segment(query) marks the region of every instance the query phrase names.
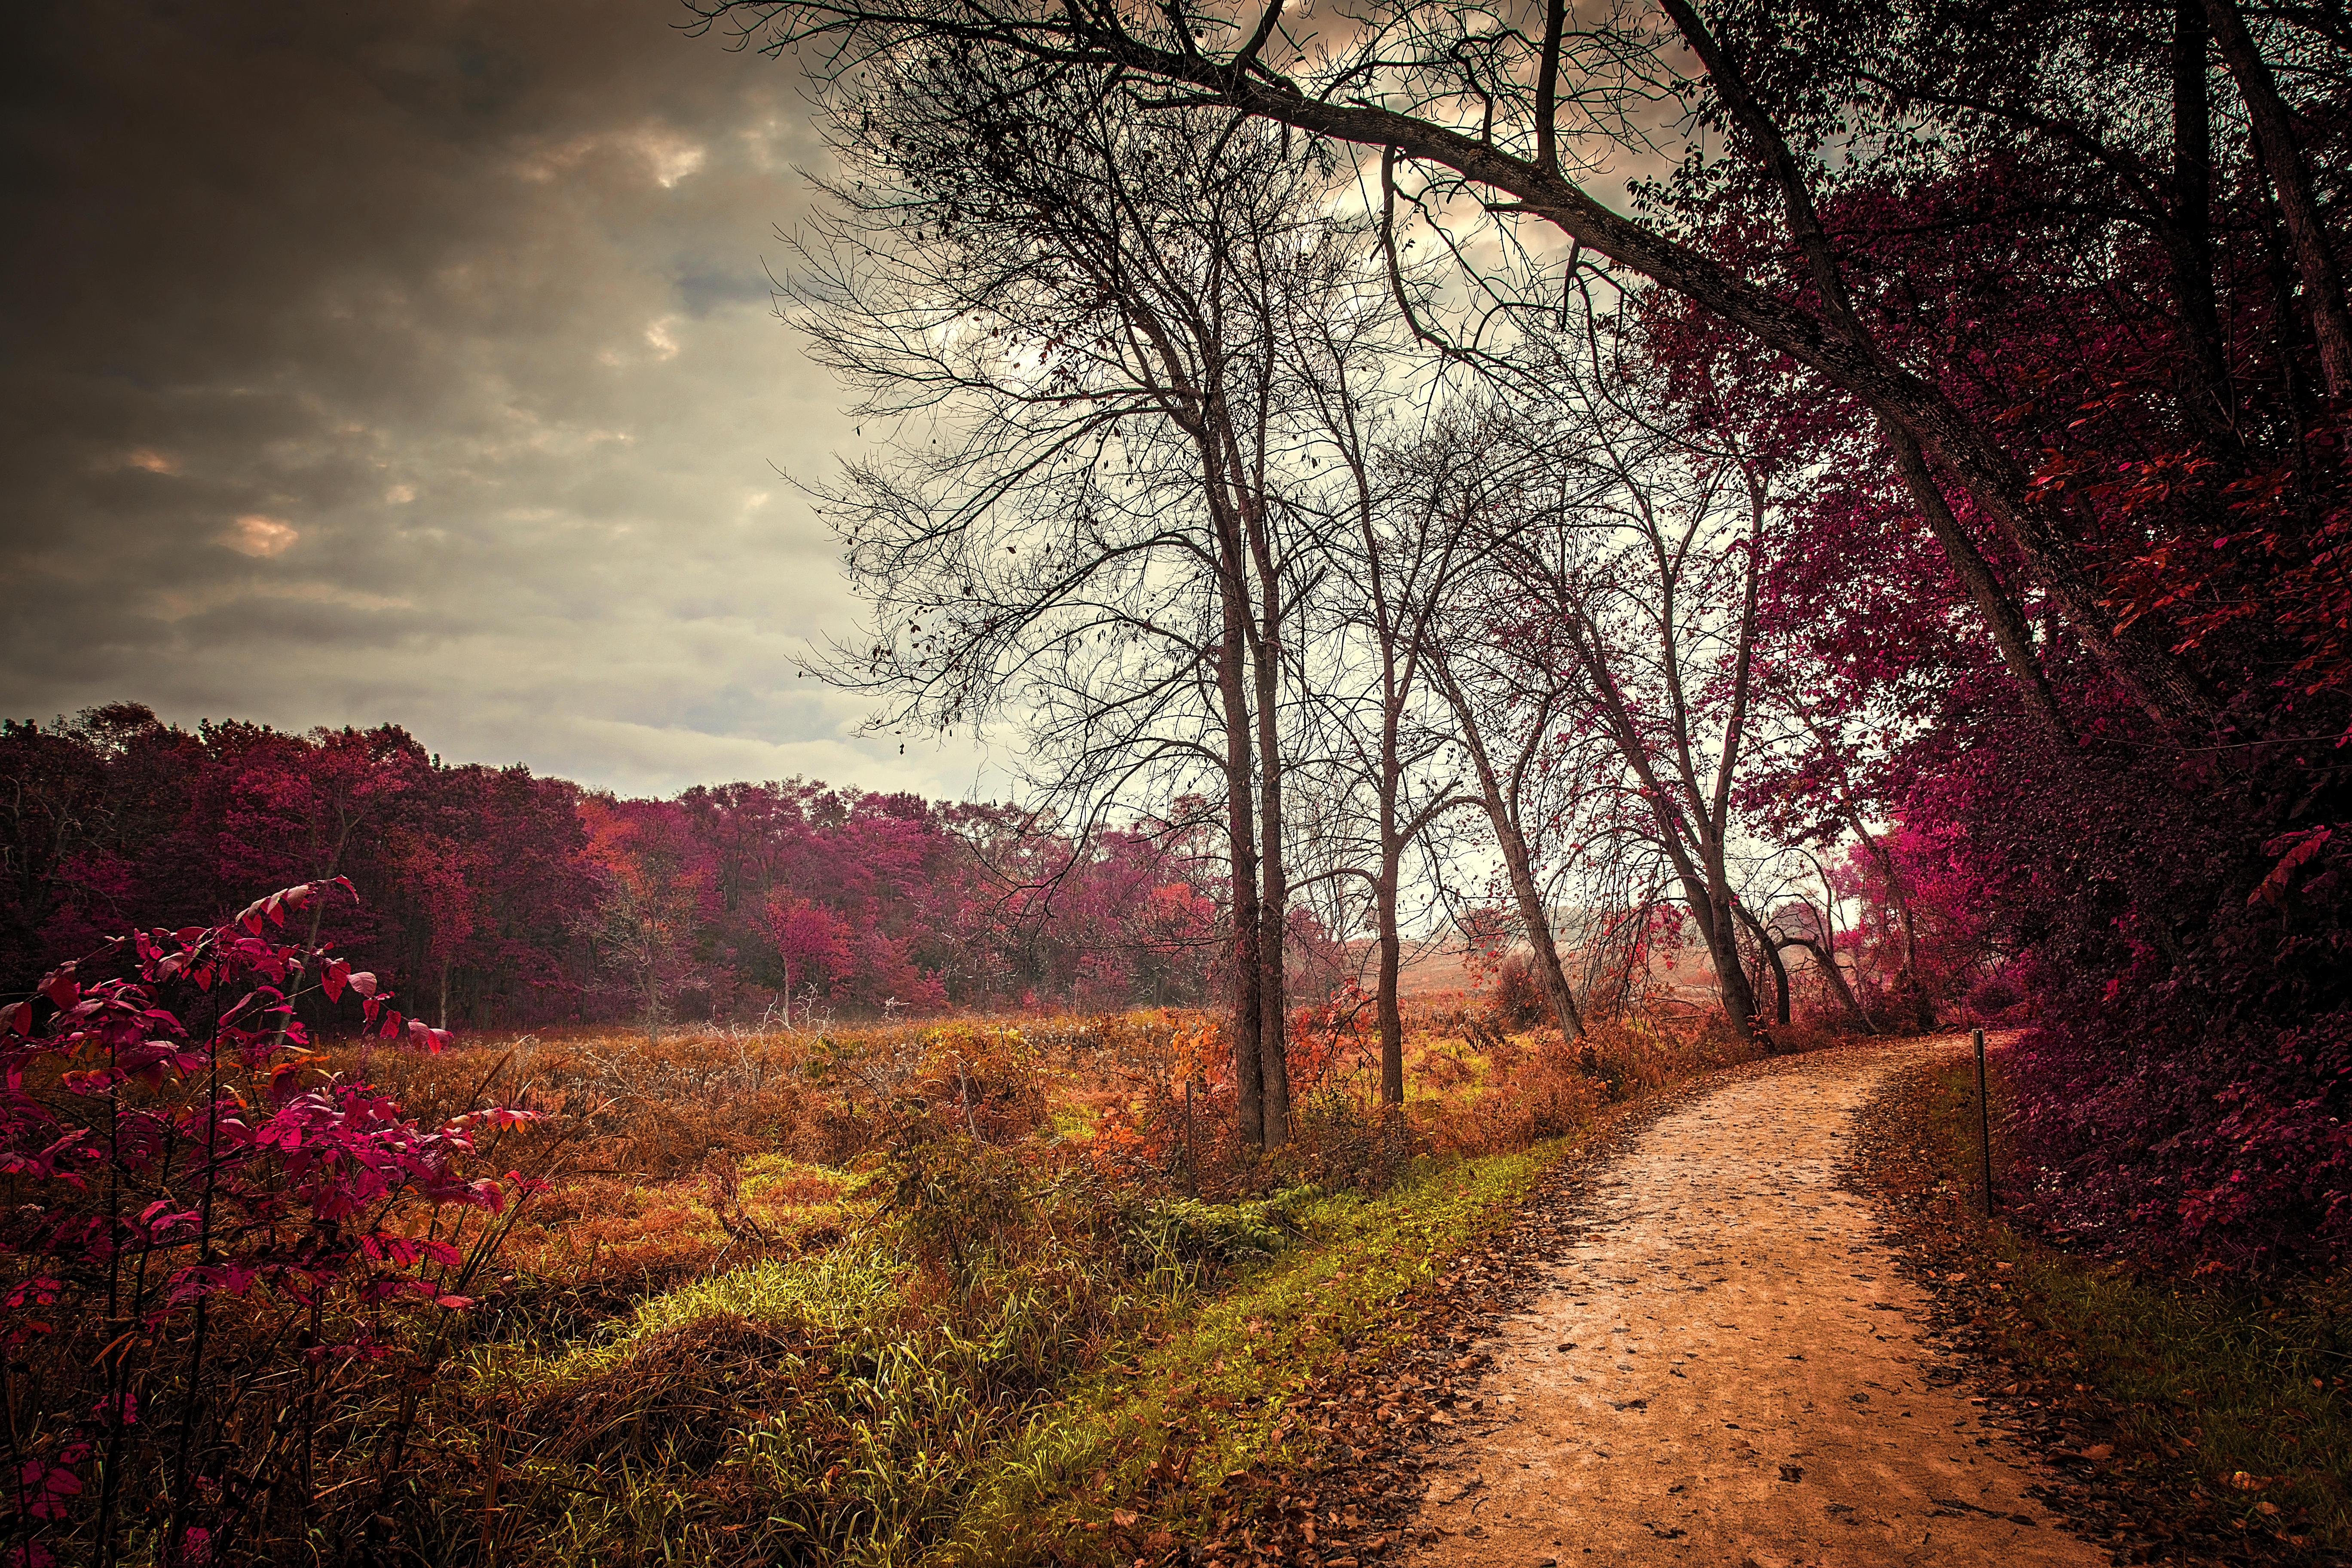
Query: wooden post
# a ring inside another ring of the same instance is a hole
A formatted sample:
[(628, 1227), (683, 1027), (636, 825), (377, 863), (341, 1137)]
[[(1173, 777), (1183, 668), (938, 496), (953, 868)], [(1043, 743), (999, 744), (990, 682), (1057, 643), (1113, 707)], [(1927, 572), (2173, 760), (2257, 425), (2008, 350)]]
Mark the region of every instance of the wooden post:
[(1989, 1219), (1993, 1213), (1994, 1205), (1990, 1143), (1988, 1086), (1984, 1029), (1979, 1027), (1972, 1030), (1975, 1057), (1979, 1131), (1980, 1164), (1983, 1212)]

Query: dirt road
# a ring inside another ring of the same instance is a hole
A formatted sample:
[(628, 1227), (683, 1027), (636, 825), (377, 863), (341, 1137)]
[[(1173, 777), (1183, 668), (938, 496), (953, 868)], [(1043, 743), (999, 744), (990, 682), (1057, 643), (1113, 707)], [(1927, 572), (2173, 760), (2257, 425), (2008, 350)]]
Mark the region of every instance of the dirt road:
[(1963, 1389), (1939, 1386), (1927, 1375), (1937, 1358), (1918, 1338), (1921, 1297), (1893, 1272), (1866, 1204), (1835, 1186), (1834, 1172), (1857, 1109), (1885, 1075), (1954, 1041), (1822, 1053), (1775, 1075), (1735, 1082), (1653, 1124), (1623, 1158), (1596, 1177), (1590, 1230), (1552, 1263), (1537, 1299), (1481, 1345), (1496, 1361), (1461, 1416), (1465, 1440), (1429, 1470), (1420, 1529), (1438, 1532), (1417, 1558), (1426, 1564), (1700, 1563), (1776, 1568), (1906, 1563), (2104, 1564), (2107, 1555), (2066, 1532), (2024, 1489), (2047, 1476), (1982, 1420)]

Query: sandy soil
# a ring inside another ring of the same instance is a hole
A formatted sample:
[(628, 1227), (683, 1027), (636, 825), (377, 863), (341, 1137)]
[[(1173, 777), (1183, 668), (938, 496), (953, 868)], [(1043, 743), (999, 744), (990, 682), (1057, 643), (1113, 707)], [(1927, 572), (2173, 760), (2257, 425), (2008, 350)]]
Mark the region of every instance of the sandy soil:
[(1588, 1232), (1552, 1264), (1532, 1304), (1482, 1344), (1496, 1364), (1455, 1412), (1465, 1440), (1428, 1471), (1420, 1530), (1437, 1532), (1415, 1561), (1429, 1564), (1714, 1563), (1774, 1568), (1904, 1563), (2092, 1564), (2107, 1555), (2068, 1533), (2024, 1489), (2051, 1478), (1982, 1419), (1982, 1406), (1927, 1376), (1937, 1357), (1918, 1337), (1922, 1297), (1894, 1273), (1867, 1205), (1834, 1184), (1853, 1113), (1885, 1075), (1948, 1041), (1822, 1053), (1792, 1071), (1736, 1082), (1660, 1120), (1595, 1181)]

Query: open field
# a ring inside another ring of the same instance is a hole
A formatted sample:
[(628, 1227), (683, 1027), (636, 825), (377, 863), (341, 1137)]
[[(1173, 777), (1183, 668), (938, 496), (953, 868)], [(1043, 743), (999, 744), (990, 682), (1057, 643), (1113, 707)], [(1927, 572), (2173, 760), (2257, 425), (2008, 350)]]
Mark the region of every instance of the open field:
[(1610, 1033), (1589, 1062), (1562, 1061), (1459, 1010), (1422, 1008), (1410, 1038), (1414, 1101), (1386, 1122), (1370, 1106), (1360, 1037), (1295, 1041), (1302, 1084), (1293, 1143), (1273, 1160), (1247, 1162), (1234, 1146), (1212, 1022), (1189, 1013), (966, 1020), (810, 1035), (580, 1036), (482, 1039), (433, 1057), (338, 1047), (338, 1065), (367, 1073), (426, 1121), (491, 1101), (548, 1113), (539, 1125), (509, 1130), (499, 1158), (548, 1181), (509, 1232), (416, 1419), (391, 1547), (438, 1563), (1122, 1561), (1213, 1535), (1222, 1509), (1318, 1441), (1288, 1400), (1311, 1379), (1412, 1332), (1412, 1295), (1496, 1224), (1609, 1105), (1727, 1059), (1720, 1050), (1629, 1029)]

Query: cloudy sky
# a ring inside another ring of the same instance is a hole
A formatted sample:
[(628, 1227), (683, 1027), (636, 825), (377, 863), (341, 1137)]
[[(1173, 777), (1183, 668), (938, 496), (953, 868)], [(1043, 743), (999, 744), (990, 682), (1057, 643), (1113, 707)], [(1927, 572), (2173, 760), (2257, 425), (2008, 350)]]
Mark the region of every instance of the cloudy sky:
[(510, 762), (632, 793), (667, 793), (698, 781), (797, 774), (957, 796), (1005, 789), (971, 748), (856, 739), (858, 707), (793, 675), (789, 658), (811, 637), (855, 626), (826, 534), (782, 473), (814, 477), (855, 445), (839, 389), (771, 316), (767, 272), (810, 199), (799, 170), (821, 157), (791, 68), (681, 35), (667, 0), (403, 0), (397, 4), (96, 0), (76, 6), (11, 6), (0, 49), (0, 190), (9, 237), (0, 262), (0, 716), (44, 719), (103, 700), (142, 700), (171, 720), (241, 716), (289, 727), (397, 721), (450, 761)]

